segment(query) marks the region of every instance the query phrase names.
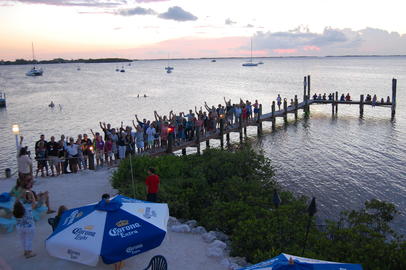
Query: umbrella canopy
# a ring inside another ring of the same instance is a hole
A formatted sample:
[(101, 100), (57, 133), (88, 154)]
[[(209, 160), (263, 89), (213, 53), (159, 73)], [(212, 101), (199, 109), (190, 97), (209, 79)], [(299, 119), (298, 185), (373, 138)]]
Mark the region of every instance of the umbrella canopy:
[[(325, 261), (307, 258), (281, 253), (280, 255), (269, 260), (244, 268), (240, 268), (239, 270), (288, 270), (362, 270), (362, 266), (359, 264), (339, 263), (337, 262)], [(291, 261), (289, 264), (289, 259)]]
[(106, 264), (112, 264), (157, 247), (161, 244), (166, 234), (169, 212), (167, 204), (152, 203), (133, 199), (119, 195), (108, 201), (103, 200), (98, 203), (65, 211), (62, 216), (55, 231), (49, 236), (45, 242), (46, 248), (49, 254), (56, 257), (89, 265), (96, 266), (100, 255)]

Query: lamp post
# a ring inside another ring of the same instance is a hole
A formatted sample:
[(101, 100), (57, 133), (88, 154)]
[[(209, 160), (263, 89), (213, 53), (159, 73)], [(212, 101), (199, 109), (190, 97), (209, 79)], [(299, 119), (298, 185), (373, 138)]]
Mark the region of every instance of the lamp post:
[(302, 252), (302, 257), (304, 254), (304, 253), (308, 236), (309, 231), (311, 222), (311, 220), (314, 215), (317, 211), (316, 204), (316, 199), (317, 198), (313, 197), (311, 202), (307, 210), (309, 217), (306, 232), (304, 244)]
[(16, 145), (17, 157), (19, 153), (18, 152), (19, 147), (18, 136), (20, 132), (20, 130), (18, 124), (14, 124), (13, 126), (12, 124), (12, 131), (15, 136)]
[(273, 199), (273, 203), (275, 207), (276, 211), (278, 227), (279, 227), (279, 248), (281, 252), (281, 240), (282, 236), (280, 222), (279, 217), (279, 213), (278, 209), (282, 201), (276, 189), (274, 190)]

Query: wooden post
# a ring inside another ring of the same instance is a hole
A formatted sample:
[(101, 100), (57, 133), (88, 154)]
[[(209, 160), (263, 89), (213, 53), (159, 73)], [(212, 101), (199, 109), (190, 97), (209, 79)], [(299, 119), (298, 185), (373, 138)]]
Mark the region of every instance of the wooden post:
[(242, 121), (242, 114), (240, 114), (239, 119), (239, 125), (238, 127), (239, 131), (240, 143), (244, 142), (243, 141), (243, 137), (242, 124), (243, 126)]
[(391, 116), (392, 120), (394, 119), (396, 111), (396, 93), (397, 83), (397, 79), (393, 78), (392, 81), (392, 101), (391, 112)]
[(283, 119), (284, 117), (284, 122), (287, 123), (287, 99), (285, 98), (283, 102), (283, 106), (284, 114)]
[(334, 116), (335, 102), (335, 100), (334, 93), (331, 93), (332, 97), (332, 116)]
[(186, 153), (186, 148), (183, 148), (182, 151), (182, 155), (184, 155), (185, 157)]
[(271, 117), (272, 125), (272, 129), (274, 132), (275, 128), (275, 101), (272, 102), (271, 110), (272, 118)]
[(297, 95), (295, 95), (294, 100), (294, 104), (295, 112), (294, 110), (295, 120), (297, 120), (298, 116), (298, 100)]
[(228, 131), (226, 134), (226, 140), (228, 147), (230, 144), (230, 134)]
[(257, 118), (258, 116), (257, 123), (257, 131), (258, 137), (261, 133), (262, 135), (262, 122), (261, 118), (262, 114), (262, 104), (259, 104), (259, 109), (258, 114)]
[(335, 96), (336, 101), (335, 108), (335, 113), (337, 116), (338, 110), (338, 100), (339, 102), (338, 95), (338, 91), (336, 91)]
[(309, 99), (311, 95), (311, 76), (309, 75), (307, 75), (307, 81), (308, 87), (307, 86), (308, 93), (307, 95)]
[(307, 78), (308, 77), (304, 76), (304, 88), (303, 101), (305, 101), (307, 96)]
[(364, 96), (362, 93), (360, 96), (360, 117), (363, 117), (364, 109)]
[(210, 140), (208, 140), (210, 139), (206, 140), (206, 148), (210, 148)]
[(220, 121), (220, 146), (223, 151), (224, 148), (224, 118), (221, 118)]
[(172, 153), (173, 149), (173, 134), (172, 132), (168, 134), (167, 150), (165, 151), (168, 153)]
[(196, 140), (197, 154), (200, 155), (200, 127), (198, 126), (195, 131), (196, 133)]

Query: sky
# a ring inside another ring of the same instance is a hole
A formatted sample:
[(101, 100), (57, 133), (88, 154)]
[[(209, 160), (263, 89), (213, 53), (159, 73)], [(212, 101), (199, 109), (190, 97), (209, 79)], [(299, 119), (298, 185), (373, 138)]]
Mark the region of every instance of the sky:
[(406, 23), (403, 18), (406, 7), (406, 1), (402, 0), (339, 0), (191, 0), (0, 0), (0, 60), (32, 59), (31, 44), (34, 43), (36, 60), (60, 58), (68, 59), (118, 57), (134, 59), (152, 59), (167, 58), (169, 53), (171, 58), (228, 57), (243, 57), (251, 55), (250, 45), (252, 39), (252, 54), (257, 57), (274, 56), (376, 55), (406, 55)]

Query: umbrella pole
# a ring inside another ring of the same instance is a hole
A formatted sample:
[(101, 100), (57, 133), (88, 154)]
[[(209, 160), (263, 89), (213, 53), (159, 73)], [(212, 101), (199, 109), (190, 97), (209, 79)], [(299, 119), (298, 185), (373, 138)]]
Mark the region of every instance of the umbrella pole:
[(133, 196), (134, 200), (136, 198), (135, 193), (136, 189), (135, 191), (135, 186), (133, 172), (132, 159), (132, 155), (130, 151), (130, 166), (131, 172), (132, 184)]

